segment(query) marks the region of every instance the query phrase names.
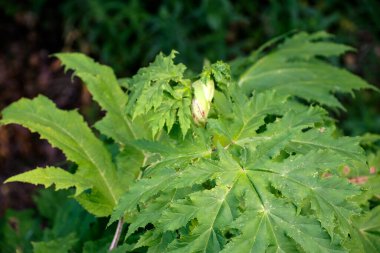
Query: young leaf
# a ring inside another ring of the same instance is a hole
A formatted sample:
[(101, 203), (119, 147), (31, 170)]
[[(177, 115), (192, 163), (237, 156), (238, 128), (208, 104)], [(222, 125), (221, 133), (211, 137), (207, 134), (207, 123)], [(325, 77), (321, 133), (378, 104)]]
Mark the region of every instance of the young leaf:
[(190, 81), (185, 79), (183, 75), (186, 68), (183, 64), (175, 64), (174, 59), (177, 51), (172, 51), (169, 56), (164, 56), (161, 52), (149, 66), (141, 69), (138, 72), (130, 81), (131, 95), (128, 103), (127, 110), (135, 118), (140, 115), (147, 115), (149, 119), (149, 124), (154, 137), (165, 125), (169, 133), (175, 122), (179, 122), (184, 137), (190, 127), (190, 119), (191, 115), (190, 106), (191, 96)]

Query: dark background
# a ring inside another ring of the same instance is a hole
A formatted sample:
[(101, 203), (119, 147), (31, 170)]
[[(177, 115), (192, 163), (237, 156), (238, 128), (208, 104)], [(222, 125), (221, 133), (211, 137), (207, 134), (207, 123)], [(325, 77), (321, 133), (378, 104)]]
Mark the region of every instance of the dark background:
[[(375, 0), (351, 1), (295, 1), (291, 0), (277, 1), (240, 1), (224, 0), (180, 1), (173, 0), (161, 1), (132, 1), (76, 0), (50, 1), (46, 0), (24, 1), (14, 1), (0, 0), (0, 109), (22, 97), (33, 97), (41, 93), (53, 99), (60, 108), (69, 109), (78, 108), (90, 123), (95, 121), (100, 115), (98, 107), (93, 103), (87, 90), (77, 79), (71, 80), (70, 75), (63, 72), (58, 61), (50, 56), (54, 53), (64, 51), (78, 51), (86, 53), (102, 63), (112, 66), (120, 77), (133, 75), (137, 69), (148, 64), (158, 52), (168, 53), (172, 48), (180, 52), (177, 60), (183, 62), (191, 69), (199, 71), (205, 58), (214, 61), (221, 59), (226, 61), (248, 54), (268, 39), (295, 29), (311, 32), (321, 30), (325, 30), (336, 35), (336, 40), (357, 48), (357, 52), (345, 55), (338, 63), (364, 78), (371, 83), (380, 88), (380, 2)], [(65, 166), (64, 157), (59, 151), (51, 148), (49, 144), (20, 126), (11, 126), (0, 127), (0, 183), (11, 176), (35, 167), (49, 164)], [(358, 135), (367, 132), (380, 133), (380, 95), (373, 92), (364, 91), (356, 93), (356, 99), (346, 96), (341, 97), (349, 111), (336, 114), (346, 135)], [(25, 184), (0, 184), (0, 217), (4, 215), (6, 210), (31, 208), (35, 206), (31, 196), (35, 187)]]

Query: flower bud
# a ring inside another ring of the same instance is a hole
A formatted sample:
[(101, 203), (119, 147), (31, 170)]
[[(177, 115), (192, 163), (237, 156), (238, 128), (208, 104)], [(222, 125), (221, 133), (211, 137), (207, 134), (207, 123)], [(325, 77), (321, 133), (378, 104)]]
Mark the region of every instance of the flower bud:
[(206, 83), (201, 80), (196, 81), (192, 84), (193, 92), (192, 109), (192, 113), (193, 119), (196, 124), (203, 124), (206, 122), (209, 111), (211, 106), (211, 102), (213, 98), (214, 94), (215, 87), (214, 86), (214, 81), (210, 79), (208, 79)]

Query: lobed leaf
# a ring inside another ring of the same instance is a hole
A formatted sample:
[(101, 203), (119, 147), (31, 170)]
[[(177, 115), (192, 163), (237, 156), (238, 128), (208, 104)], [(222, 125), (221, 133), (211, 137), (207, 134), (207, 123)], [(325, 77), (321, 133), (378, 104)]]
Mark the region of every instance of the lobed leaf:
[[(174, 63), (175, 50), (168, 56), (158, 55), (154, 62), (129, 79), (117, 79), (110, 68), (99, 64), (81, 54), (56, 54), (64, 65), (84, 81), (97, 102), (106, 112), (106, 116), (95, 125), (100, 132), (112, 138), (118, 145), (111, 144), (112, 155), (90, 129), (77, 112), (58, 110), (50, 100), (41, 96), (32, 100), (23, 99), (13, 104), (3, 111), (2, 124), (18, 123), (38, 133), (56, 147), (62, 149), (68, 159), (78, 164), (78, 170), (73, 174), (56, 167), (39, 168), (10, 178), (7, 182), (21, 181), (48, 186), (55, 184), (57, 189), (76, 187), (76, 199), (85, 209), (98, 216), (108, 216), (111, 212), (110, 224), (123, 216), (128, 225), (127, 243), (118, 248), (117, 252), (145, 250), (149, 252), (343, 252), (349, 250), (376, 252), (378, 248), (377, 207), (361, 217), (360, 205), (377, 196), (378, 175), (372, 175), (364, 186), (370, 189), (362, 200), (362, 190), (345, 178), (338, 177), (342, 168), (349, 168), (353, 175), (374, 174), (374, 169), (369, 170), (365, 154), (359, 144), (377, 140), (377, 135), (364, 138), (341, 137), (325, 109), (318, 106), (310, 106), (304, 101), (315, 102), (335, 108), (343, 107), (333, 94), (339, 92), (352, 94), (354, 90), (373, 87), (347, 71), (331, 66), (325, 61), (327, 57), (338, 56), (352, 48), (329, 41), (331, 35), (320, 32), (315, 34), (299, 33), (286, 40), (267, 56), (263, 56), (266, 44), (239, 66), (252, 64), (235, 84), (232, 79), (229, 66), (221, 62), (206, 65), (199, 77), (201, 81), (216, 83), (213, 103), (205, 126), (197, 126), (191, 123), (191, 106), (192, 94), (191, 81), (184, 77), (185, 65)], [(98, 243), (89, 243), (85, 251), (93, 251)], [(35, 245), (43, 247), (58, 244), (53, 241)], [(369, 162), (371, 166), (377, 161), (373, 156)]]
[[(34, 132), (38, 132), (42, 138), (47, 139), (53, 146), (62, 150), (68, 159), (78, 164), (79, 168), (75, 175), (81, 178), (86, 178), (93, 187), (92, 189), (98, 193), (97, 197), (103, 206), (108, 206), (107, 210), (112, 210), (113, 206), (117, 203), (119, 197), (123, 190), (116, 175), (116, 168), (112, 161), (111, 156), (100, 140), (96, 138), (81, 116), (76, 111), (65, 111), (58, 109), (52, 101), (42, 96), (32, 99), (21, 99), (3, 110), (2, 124), (16, 123), (28, 128)], [(65, 178), (62, 178), (63, 182), (56, 181), (55, 184), (66, 184), (67, 180), (67, 173)], [(88, 207), (87, 211), (97, 214), (96, 210)], [(101, 204), (93, 202), (94, 206)], [(36, 179), (37, 184), (40, 179)]]
[(79, 77), (86, 84), (94, 99), (107, 113), (105, 117), (96, 124), (96, 128), (102, 133), (120, 143), (126, 144), (134, 139), (144, 137), (144, 133), (139, 125), (129, 119), (125, 113), (125, 108), (129, 97), (123, 92), (113, 71), (110, 67), (97, 63), (92, 59), (83, 54), (77, 53), (60, 53), (55, 55), (62, 63), (65, 67), (65, 70), (72, 69), (75, 75)]
[(323, 57), (338, 56), (353, 48), (331, 42), (320, 41), (330, 38), (326, 33), (316, 33), (312, 34), (300, 33), (288, 39), (275, 50), (262, 58), (256, 62), (241, 75), (239, 79), (239, 86), (248, 94), (254, 90), (261, 91), (276, 89), (280, 94), (297, 96), (308, 101), (315, 101), (321, 104), (334, 108), (343, 108), (340, 102), (335, 98), (334, 93), (351, 93), (355, 90), (366, 88), (375, 88), (359, 77), (348, 72), (348, 71), (334, 67), (324, 61), (318, 59), (318, 57)]
[(4, 183), (15, 182), (22, 182), (34, 184), (42, 184), (47, 188), (54, 184), (56, 190), (65, 189), (72, 187), (76, 187), (76, 196), (77, 196), (86, 190), (92, 188), (91, 182), (85, 178), (78, 175), (74, 175), (60, 168), (54, 167), (47, 167), (45, 168), (37, 168), (33, 170), (22, 173), (12, 177), (8, 178)]
[[(137, 228), (146, 226), (144, 215), (149, 215), (149, 224), (153, 224), (153, 230), (141, 236), (136, 248), (145, 245), (153, 248), (158, 243), (164, 241), (159, 248), (166, 252), (252, 252), (270, 250), (282, 252), (345, 252), (342, 244), (350, 232), (353, 215), (358, 215), (360, 208), (350, 200), (360, 195), (361, 190), (344, 179), (333, 176), (325, 177), (325, 172), (334, 171), (347, 163), (354, 168), (367, 166), (364, 153), (358, 144), (358, 138), (336, 137), (332, 129), (325, 125), (327, 118), (326, 111), (318, 107), (309, 107), (298, 104), (286, 97), (273, 92), (255, 93), (251, 100), (238, 92), (226, 90), (224, 101), (229, 104), (229, 109), (221, 108), (230, 112), (209, 120), (206, 132), (210, 132), (215, 146), (211, 148), (206, 145), (205, 151), (210, 150), (209, 156), (197, 156), (197, 150), (202, 150), (201, 145), (194, 141), (186, 140), (177, 147), (175, 142), (167, 140), (160, 144), (156, 142), (140, 141), (134, 144), (147, 151), (160, 154), (159, 158), (151, 163), (148, 167), (151, 171), (144, 175), (121, 200), (114, 214), (115, 218), (125, 214), (132, 215), (132, 224), (127, 236), (133, 235)], [(165, 200), (164, 195), (187, 188), (189, 194)], [(186, 156), (187, 149), (196, 151)], [(173, 238), (173, 232), (179, 236)], [(232, 84), (228, 89), (234, 89)]]
[(345, 245), (350, 251), (354, 253), (365, 252), (379, 252), (380, 248), (380, 237), (379, 239), (380, 231), (380, 207), (377, 206), (365, 214), (360, 217), (355, 217), (351, 231), (351, 239), (346, 241)]
[(190, 127), (191, 109), (190, 111), (191, 97), (190, 81), (183, 78), (186, 67), (182, 64), (175, 64), (174, 59), (177, 52), (173, 50), (169, 56), (165, 56), (161, 53), (156, 58), (148, 67), (141, 68), (136, 75), (130, 79), (131, 96), (127, 108), (127, 112), (131, 114), (134, 118), (141, 115), (147, 115), (153, 138), (165, 125), (169, 133), (174, 125), (177, 121), (180, 126), (183, 136), (185, 136)]

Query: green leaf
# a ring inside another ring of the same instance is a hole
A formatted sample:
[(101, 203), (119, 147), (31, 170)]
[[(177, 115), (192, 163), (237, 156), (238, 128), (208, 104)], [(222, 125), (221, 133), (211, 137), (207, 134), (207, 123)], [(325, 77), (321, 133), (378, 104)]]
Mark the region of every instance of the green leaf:
[(324, 105), (331, 107), (343, 108), (340, 103), (333, 94), (337, 92), (344, 93), (351, 93), (355, 90), (366, 88), (375, 88), (359, 77), (352, 74), (347, 71), (332, 66), (323, 61), (316, 59), (321, 56), (325, 57), (337, 56), (352, 48), (350, 47), (320, 40), (328, 38), (327, 34), (321, 33), (312, 34), (300, 33), (287, 40), (274, 51), (256, 62), (242, 74), (239, 80), (239, 86), (248, 94), (254, 90), (261, 91), (276, 89), (281, 94), (297, 96), (310, 101), (316, 101)]
[(163, 139), (159, 142), (157, 141), (139, 140), (133, 143), (134, 146), (147, 152), (153, 155), (158, 153), (159, 157), (152, 161), (144, 172), (147, 177), (152, 173), (156, 173), (161, 168), (166, 168), (171, 167), (180, 168), (184, 166), (191, 161), (204, 157), (208, 157), (212, 154), (212, 149), (210, 141), (211, 138), (209, 134), (203, 130), (198, 129), (191, 134), (193, 135), (188, 135), (185, 139), (179, 141), (171, 138)]
[(307, 152), (313, 149), (319, 149), (332, 150), (339, 154), (344, 156), (344, 159), (342, 159), (341, 166), (346, 165), (350, 167), (353, 175), (358, 175), (362, 174), (362, 171), (369, 171), (368, 166), (366, 163), (366, 159), (364, 159), (364, 151), (359, 145), (360, 139), (356, 137), (345, 137), (335, 138), (331, 140), (333, 133), (332, 129), (325, 127), (313, 129), (302, 134), (295, 135), (291, 140), (287, 148), (287, 152), (297, 152), (305, 154)]
[(375, 143), (380, 141), (380, 134), (367, 133), (361, 136), (360, 135), (360, 140), (361, 144), (367, 146), (371, 146), (375, 144)]
[[(147, 141), (139, 141), (133, 144), (149, 152), (159, 154), (158, 159), (148, 161), (148, 169), (141, 180), (136, 182), (121, 199), (113, 215), (113, 220), (125, 214), (131, 218), (133, 225), (128, 237), (139, 227), (144, 227), (147, 221), (155, 227), (150, 232), (142, 235), (135, 248), (145, 245), (151, 247), (164, 240), (161, 250), (167, 252), (246, 252), (272, 250), (283, 252), (344, 252), (342, 244), (348, 237), (351, 227), (352, 217), (360, 212), (359, 206), (350, 200), (361, 195), (361, 190), (344, 179), (335, 176), (325, 177), (327, 171), (334, 173), (345, 164), (357, 169), (366, 166), (365, 154), (360, 147), (358, 138), (336, 137), (333, 129), (325, 125), (328, 121), (326, 111), (318, 107), (307, 107), (274, 92), (256, 93), (250, 100), (239, 92), (233, 91), (234, 84), (225, 90), (225, 99), (220, 101), (228, 102), (230, 109), (222, 108), (228, 114), (217, 114), (218, 118), (210, 119), (203, 135), (198, 133), (198, 142), (206, 144), (203, 153), (195, 138), (185, 139), (179, 146), (174, 140), (162, 139), (163, 143)], [(169, 200), (163, 197), (170, 193), (189, 188), (189, 194)], [(178, 234), (177, 238), (163, 239), (172, 232)], [(211, 148), (206, 139), (210, 140), (209, 133), (215, 146)]]
[[(196, 226), (190, 235), (184, 236), (170, 244), (168, 248), (168, 252), (219, 252), (225, 242), (222, 232), (219, 228), (233, 221), (233, 216), (230, 210), (234, 207), (229, 205), (227, 199), (230, 192), (230, 189), (223, 187), (219, 187), (209, 191), (193, 193), (189, 197), (192, 205), (197, 211), (195, 216), (200, 226)], [(190, 219), (193, 215), (188, 215), (186, 218)], [(189, 213), (190, 208), (188, 208), (184, 210)], [(176, 211), (173, 215), (177, 216)]]
[(109, 224), (114, 222), (127, 213), (135, 212), (138, 203), (143, 203), (148, 200), (153, 196), (157, 194), (161, 189), (164, 189), (166, 184), (171, 181), (171, 180), (175, 174), (173, 174), (173, 170), (168, 169), (163, 173), (158, 177), (152, 180), (145, 179), (141, 179), (138, 184), (133, 184), (125, 195), (122, 196), (112, 215), (110, 219)]
[[(315, 211), (315, 215), (332, 238), (334, 235), (334, 229), (340, 230), (342, 235), (348, 234), (351, 226), (350, 217), (359, 212), (359, 207), (345, 199), (356, 196), (360, 194), (360, 190), (345, 180), (337, 177), (333, 177), (322, 179), (315, 174), (310, 173), (319, 170), (319, 174), (328, 169), (333, 168), (341, 158), (330, 150), (326, 151), (309, 152), (304, 156), (302, 155), (290, 157), (281, 163), (271, 162), (259, 169), (268, 173), (268, 178), (272, 183), (273, 187), (280, 191), (282, 195), (293, 201), (299, 209), (304, 208), (305, 200), (311, 204), (311, 209)], [(305, 171), (306, 166), (309, 170)], [(342, 198), (343, 195), (347, 197)]]
[(95, 241), (88, 241), (84, 243), (83, 250), (82, 252), (85, 253), (108, 253), (109, 251), (109, 247), (111, 243), (112, 238), (106, 237), (108, 236), (104, 236), (100, 239)]
[(94, 99), (107, 113), (105, 117), (96, 124), (96, 128), (104, 134), (112, 138), (117, 142), (125, 144), (134, 139), (144, 137), (143, 133), (137, 124), (132, 122), (125, 113), (125, 109), (128, 98), (126, 94), (122, 90), (114, 73), (110, 67), (96, 63), (94, 60), (80, 53), (60, 53), (55, 55), (62, 63), (65, 67), (65, 70), (71, 69), (74, 70), (74, 74), (80, 78), (86, 84)]
[[(265, 218), (266, 227), (261, 230), (244, 229), (240, 224), (241, 233), (248, 233), (249, 238), (255, 238), (254, 233), (258, 233), (257, 237), (267, 238), (268, 242), (263, 242), (262, 246), (256, 246), (253, 242), (246, 250), (240, 251), (245, 244), (237, 243), (236, 252), (247, 252), (253, 250), (257, 247), (280, 249), (286, 251), (297, 249), (299, 243), (304, 250), (311, 252), (344, 252), (339, 245), (339, 234), (344, 235), (349, 227), (350, 217), (357, 212), (357, 207), (349, 205), (345, 200), (360, 193), (357, 188), (347, 183), (342, 179), (338, 181), (334, 178), (322, 179), (317, 173), (337, 164), (333, 159), (326, 159), (330, 162), (315, 162), (320, 157), (330, 157), (328, 153), (311, 154), (307, 157), (299, 157), (295, 160), (284, 160), (290, 163), (271, 163), (257, 168), (247, 164), (243, 169), (227, 152), (220, 152), (220, 162), (216, 164), (205, 161), (197, 163), (172, 175), (142, 180), (135, 186), (140, 190), (145, 189), (143, 194), (144, 204), (149, 210), (149, 198), (153, 199), (152, 205), (157, 204), (154, 198), (154, 191), (166, 192), (172, 189), (187, 187), (211, 180), (216, 180), (216, 185), (214, 189), (195, 192), (182, 199), (160, 203), (160, 210), (151, 213), (155, 216), (150, 216), (149, 222), (155, 225), (157, 231), (166, 232), (186, 228), (191, 220), (196, 219), (196, 223), (189, 233), (183, 232), (181, 237), (169, 244), (166, 252), (217, 252), (222, 250), (227, 241), (224, 237), (225, 230), (231, 229), (230, 224), (238, 217), (244, 217), (245, 213), (249, 214), (252, 220)], [(280, 199), (284, 198), (294, 203), (300, 210), (311, 205), (315, 213), (312, 218), (296, 214), (296, 209)], [(339, 228), (342, 232), (331, 238), (324, 230), (319, 221), (320, 220), (325, 229), (332, 230)], [(273, 209), (273, 217), (259, 216), (263, 208)], [(272, 186), (282, 192), (281, 197), (274, 198), (274, 194), (270, 188)], [(138, 203), (137, 199), (134, 201), (122, 199), (120, 203), (129, 202), (131, 208)], [(137, 215), (137, 219), (145, 220), (144, 211)], [(145, 191), (154, 185), (159, 187), (149, 192)], [(304, 174), (296, 174), (306, 169), (308, 173)], [(131, 191), (127, 196), (137, 196)], [(308, 244), (309, 239), (316, 242)], [(301, 195), (293, 196), (295, 192)], [(322, 188), (317, 191), (316, 187)], [(227, 246), (232, 248), (236, 246)]]
[(169, 133), (173, 126), (177, 121), (179, 123), (183, 136), (185, 136), (190, 127), (191, 111), (190, 107), (191, 101), (191, 88), (189, 80), (184, 79), (183, 75), (186, 68), (183, 64), (175, 64), (174, 59), (176, 54), (173, 50), (169, 56), (165, 56), (161, 53), (156, 57), (154, 61), (147, 67), (140, 69), (136, 75), (130, 80), (131, 96), (127, 107), (127, 111), (132, 114), (134, 119), (140, 115), (145, 115), (149, 118), (148, 122), (152, 131), (154, 137), (165, 125)]
[(284, 43), (279, 46), (279, 50), (277, 54), (285, 59), (294, 57), (299, 58), (308, 59), (312, 58), (316, 56), (328, 57), (335, 56), (339, 56), (348, 51), (355, 51), (355, 49), (349, 46), (329, 41), (325, 41), (334, 38), (334, 36), (323, 31), (322, 31), (311, 34), (309, 34), (302, 32), (296, 34), (290, 38), (286, 39)]
[(64, 237), (49, 241), (45, 242), (44, 241), (40, 242), (32, 242), (33, 248), (34, 253), (44, 253), (49, 252), (66, 253), (70, 252), (70, 251), (73, 246), (77, 241), (75, 234), (72, 233)]
[[(43, 219), (44, 225), (42, 237), (45, 242), (69, 235), (71, 233), (75, 233), (77, 239), (80, 241), (87, 239), (94, 231), (99, 224), (94, 216), (90, 214), (79, 205), (75, 199), (71, 198), (72, 194), (72, 190), (55, 191), (51, 188), (46, 189), (42, 189), (38, 191), (38, 195), (33, 198), (37, 206), (39, 216)], [(70, 222), (61, 222), (66, 220), (70, 220)]]
[(31, 253), (32, 246), (31, 241), (40, 240), (42, 232), (41, 221), (42, 220), (36, 219), (36, 212), (31, 209), (26, 209), (18, 211), (8, 208), (5, 213), (0, 220), (0, 247), (2, 252), (17, 252), (17, 250), (21, 250), (26, 253)]
[(130, 236), (139, 228), (143, 228), (148, 224), (156, 221), (167, 208), (168, 208), (169, 204), (180, 197), (183, 197), (183, 191), (175, 191), (165, 194), (161, 195), (161, 196), (154, 200), (153, 204), (142, 210), (141, 214), (136, 217), (134, 216), (128, 217), (128, 221), (130, 222), (130, 226), (128, 228), (128, 232), (126, 235), (126, 239)]
[(74, 175), (60, 168), (52, 167), (47, 167), (45, 168), (37, 168), (33, 170), (8, 178), (4, 183), (15, 182), (22, 182), (36, 184), (42, 184), (47, 188), (54, 184), (56, 190), (65, 189), (72, 187), (76, 187), (76, 197), (84, 191), (84, 190), (92, 188), (91, 182), (85, 178), (78, 175)]
[[(82, 178), (86, 178), (88, 182), (86, 185), (93, 185), (92, 189), (96, 194), (97, 202), (93, 203), (94, 206), (87, 205), (87, 210), (97, 215), (100, 215), (96, 210), (107, 207), (105, 210), (112, 210), (123, 190), (116, 175), (116, 170), (115, 166), (112, 162), (111, 156), (106, 149), (101, 141), (96, 138), (81, 116), (75, 111), (65, 111), (58, 109), (52, 101), (43, 96), (39, 96), (33, 100), (25, 99), (19, 100), (3, 110), (2, 124), (16, 123), (25, 126), (34, 132), (38, 132), (42, 138), (47, 139), (53, 146), (62, 150), (68, 159), (78, 164), (79, 168), (74, 175), (79, 177), (78, 181)], [(67, 179), (62, 178), (63, 182), (56, 181), (55, 184), (62, 185), (67, 184)], [(99, 200), (101, 203), (101, 208), (92, 208), (99, 204)], [(102, 215), (107, 215), (105, 212), (101, 212)], [(80, 198), (84, 193), (76, 197)], [(92, 201), (88, 197), (87, 201)]]
[[(280, 95), (275, 91), (268, 91), (260, 93), (254, 93), (251, 99), (249, 99), (242, 93), (234, 90), (230, 101), (227, 101), (232, 112), (227, 113), (220, 113), (219, 120), (209, 120), (208, 128), (216, 135), (220, 138), (222, 142), (228, 142), (222, 145), (228, 145), (233, 143), (238, 145), (248, 143), (255, 139), (253, 136), (258, 136), (257, 131), (266, 124), (265, 120), (268, 115), (282, 115), (291, 108), (294, 110), (294, 114), (300, 114), (306, 112), (312, 117), (292, 118), (287, 121), (295, 127), (298, 119), (299, 126), (305, 127), (316, 122), (323, 120), (326, 113), (320, 108), (309, 109), (309, 108), (300, 106), (288, 100), (286, 96)], [(305, 123), (309, 120), (309, 124)]]
[(359, 217), (354, 220), (353, 225), (351, 236), (351, 240), (349, 240), (344, 244), (351, 252), (356, 253), (366, 252), (370, 253), (375, 252), (380, 252), (380, 206), (377, 206), (369, 212)]
[(373, 198), (371, 197), (376, 197), (378, 200), (380, 197), (380, 175), (378, 174), (374, 175), (368, 176), (363, 176), (362, 175), (363, 179), (368, 180), (364, 185), (367, 190), (366, 195), (367, 193), (368, 199), (366, 200)]
[(182, 105), (179, 105), (178, 108), (177, 117), (178, 115), (178, 121), (183, 135), (184, 137), (189, 129), (190, 129), (191, 125), (191, 102), (190, 98), (183, 98), (182, 101)]
[(145, 157), (144, 153), (140, 150), (132, 146), (128, 145), (123, 148), (116, 156), (115, 160), (117, 168), (117, 175), (120, 180), (121, 184), (125, 187), (127, 187), (133, 183), (139, 176), (141, 172), (141, 166), (143, 166), (144, 161)]
[(240, 217), (232, 223), (231, 227), (237, 228), (241, 231), (240, 235), (232, 239), (230, 243), (226, 246), (222, 252), (264, 252), (268, 251), (279, 252), (300, 252), (301, 250), (305, 252), (346, 252), (336, 241), (332, 242), (328, 235), (321, 229), (320, 224), (316, 221), (300, 215), (297, 215), (295, 209), (290, 206), (285, 204), (278, 200), (265, 204), (263, 209), (259, 210), (248, 210)]
[[(324, 32), (311, 34), (298, 33), (288, 39), (278, 39), (267, 44), (238, 64), (237, 68), (247, 68), (239, 80), (231, 80), (240, 73), (230, 73), (230, 66), (224, 63), (206, 64), (195, 83), (184, 77), (185, 65), (174, 63), (175, 50), (168, 56), (159, 53), (154, 62), (131, 78), (117, 79), (112, 70), (81, 54), (57, 54), (58, 58), (84, 82), (107, 115), (95, 126), (101, 133), (113, 139), (107, 147), (98, 139), (77, 112), (59, 110), (48, 98), (23, 99), (4, 109), (1, 124), (18, 123), (38, 133), (55, 147), (62, 149), (67, 158), (79, 166), (74, 174), (55, 167), (39, 168), (10, 178), (7, 182), (20, 181), (49, 186), (55, 184), (56, 189), (76, 188), (75, 199), (88, 211), (98, 216), (111, 216), (109, 224), (121, 218), (127, 223), (126, 240), (115, 252), (266, 252), (377, 252), (379, 247), (379, 209), (375, 207), (377, 203), (379, 179), (375, 167), (379, 162), (376, 144), (379, 136), (342, 137), (325, 109), (309, 104), (314, 102), (336, 108), (343, 108), (334, 93), (352, 93), (359, 88), (374, 88), (351, 73), (329, 65), (326, 58), (338, 56), (352, 48), (329, 41), (332, 36)], [(66, 251), (77, 250), (76, 239), (64, 229), (79, 224), (84, 225), (74, 233), (82, 240), (94, 218), (90, 215), (79, 223), (80, 212), (71, 212), (70, 204), (57, 211), (55, 206), (43, 215), (56, 223), (62, 215), (73, 214), (71, 226), (55, 226), (44, 231), (45, 242), (34, 243), (35, 251)], [(112, 237), (106, 236), (101, 240), (84, 243), (83, 252), (106, 252)], [(194, 98), (201, 99), (207, 116), (201, 125), (193, 124), (192, 102)], [(345, 177), (348, 167), (351, 176), (360, 176), (365, 182), (361, 188)], [(265, 50), (280, 40), (284, 41), (265, 56)], [(52, 201), (50, 196), (38, 206), (43, 209)], [(360, 144), (374, 152), (366, 155)]]
[(162, 252), (166, 250), (167, 246), (176, 236), (174, 232), (165, 232), (162, 236), (158, 233), (152, 232), (153, 231), (148, 231), (143, 235), (141, 236), (139, 240), (136, 244), (134, 248), (135, 249), (146, 246), (149, 247), (147, 253)]

